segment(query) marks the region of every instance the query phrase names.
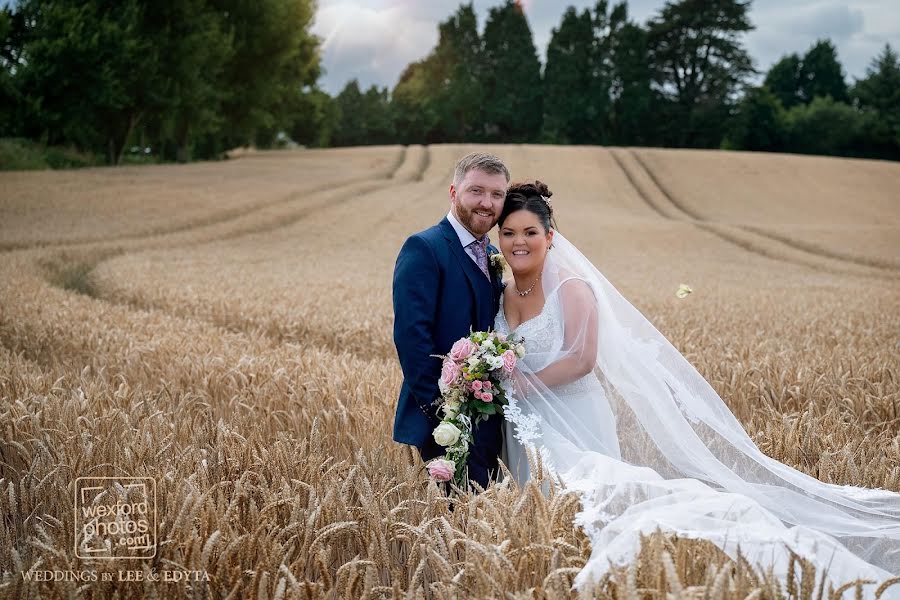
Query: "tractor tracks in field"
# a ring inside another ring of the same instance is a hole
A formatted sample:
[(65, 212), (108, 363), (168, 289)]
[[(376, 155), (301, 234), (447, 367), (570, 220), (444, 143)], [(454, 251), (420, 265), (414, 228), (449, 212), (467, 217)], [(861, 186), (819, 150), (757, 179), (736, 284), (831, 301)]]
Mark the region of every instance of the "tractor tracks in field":
[[(210, 215), (185, 224), (140, 233), (50, 242), (0, 242), (0, 253), (18, 250), (70, 248), (115, 244), (126, 244), (151, 240), (163, 241), (174, 236), (200, 234), (201, 241), (210, 241), (216, 238), (216, 230), (222, 231), (221, 239), (273, 229), (280, 223), (288, 225), (318, 210), (351, 199), (361, 193), (368, 193), (388, 186), (421, 181), (429, 160), (429, 152), (426, 146), (404, 146), (398, 153), (397, 158), (389, 168), (368, 176), (361, 176), (293, 191), (277, 198), (253, 203), (215, 215)], [(324, 196), (324, 200), (309, 205), (296, 207), (296, 203), (315, 195)], [(289, 217), (301, 210), (301, 217), (294, 219)], [(259, 219), (266, 214), (271, 215), (269, 219)], [(250, 225), (255, 220), (264, 222)], [(204, 237), (205, 231), (213, 234)], [(280, 209), (287, 209), (283, 215)], [(245, 229), (240, 224), (248, 224)]]
[[(169, 227), (162, 227), (139, 233), (130, 233), (101, 237), (89, 237), (62, 241), (36, 242), (0, 242), (0, 252), (19, 250), (83, 246), (115, 242), (120, 243), (150, 239), (193, 231), (239, 221), (254, 213), (294, 202), (303, 196), (341, 189), (368, 180), (362, 176), (333, 183), (314, 186), (308, 189), (293, 191), (277, 198), (250, 204), (214, 215), (199, 218), (191, 222)], [(376, 178), (380, 181), (384, 176)]]
[[(358, 178), (334, 185), (293, 192), (286, 197), (235, 216), (210, 223), (153, 234), (135, 235), (95, 241), (61, 243), (45, 246), (29, 246), (23, 250), (48, 249), (58, 251), (58, 256), (85, 254), (97, 254), (109, 257), (151, 249), (192, 246), (249, 235), (269, 232), (292, 225), (327, 209), (338, 207), (362, 196), (394, 186), (420, 182), (430, 160), (428, 146), (408, 146), (403, 148), (395, 164), (380, 178)], [(311, 203), (305, 200), (318, 191), (318, 199)]]
[(689, 207), (672, 192), (638, 153), (628, 148), (608, 148), (611, 156), (644, 203), (655, 213), (665, 220), (691, 224), (749, 252), (768, 258), (822, 271), (891, 279), (898, 279), (898, 271), (894, 268), (795, 241), (753, 226), (732, 224), (710, 221)]
[(895, 272), (896, 276), (900, 277), (900, 266), (887, 261), (844, 253), (810, 243), (796, 240), (784, 235), (751, 225), (740, 225), (742, 229), (746, 230), (782, 243), (804, 252), (825, 256), (836, 260), (850, 262), (863, 266)]
[[(119, 257), (157, 249), (184, 248), (222, 241), (242, 236), (269, 232), (295, 224), (328, 209), (337, 207), (383, 189), (422, 182), (430, 161), (430, 150), (425, 146), (411, 146), (405, 148), (387, 175), (376, 180), (346, 182), (332, 188), (311, 204), (305, 202), (300, 207), (290, 200), (284, 200), (247, 212), (239, 217), (185, 230), (95, 242), (86, 242), (27, 247), (14, 259), (18, 262), (28, 261), (37, 276), (49, 285), (89, 297), (96, 301), (123, 306), (136, 310), (155, 310), (179, 318), (195, 318), (225, 330), (247, 334), (262, 333), (273, 342), (297, 341), (295, 336), (308, 337), (337, 352), (343, 346), (334, 342), (326, 332), (317, 332), (315, 328), (293, 333), (261, 331), (258, 323), (240, 320), (223, 322), (157, 304), (107, 296), (92, 284), (92, 273), (102, 263)], [(424, 197), (425, 192), (419, 191), (414, 198)], [(33, 250), (38, 254), (29, 256)]]
[(30, 245), (24, 248), (8, 249), (5, 253), (26, 253), (22, 258), (33, 252), (38, 252), (30, 260), (40, 277), (50, 285), (102, 300), (91, 285), (91, 272), (102, 263), (124, 255), (159, 249), (185, 248), (232, 239), (243, 236), (271, 232), (307, 219), (324, 210), (337, 207), (371, 193), (394, 186), (415, 183), (421, 180), (430, 160), (428, 147), (422, 146), (407, 146), (400, 152), (396, 163), (380, 178), (373, 180), (348, 181), (328, 188), (313, 204), (305, 200), (312, 191), (296, 192), (287, 197), (239, 215), (211, 223), (154, 234), (137, 235), (94, 241), (69, 242), (46, 245)]
[(44, 279), (53, 285), (92, 296), (88, 283), (89, 273), (101, 263), (122, 255), (157, 249), (190, 247), (244, 236), (269, 232), (295, 224), (324, 210), (340, 206), (357, 198), (392, 186), (413, 183), (419, 179), (428, 162), (428, 149), (424, 146), (411, 146), (404, 149), (395, 165), (381, 178), (374, 180), (355, 180), (329, 187), (314, 204), (304, 201), (313, 191), (294, 192), (288, 197), (234, 217), (208, 224), (154, 234), (137, 235), (96, 241), (57, 243), (49, 245), (33, 245), (16, 250), (25, 251), (43, 251), (43, 255), (35, 259)]

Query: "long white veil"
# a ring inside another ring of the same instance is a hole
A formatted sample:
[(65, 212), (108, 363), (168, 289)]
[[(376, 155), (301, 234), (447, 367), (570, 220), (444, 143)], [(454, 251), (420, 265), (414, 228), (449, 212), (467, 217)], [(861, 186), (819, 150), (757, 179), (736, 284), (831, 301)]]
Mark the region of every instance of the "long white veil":
[[(576, 520), (592, 541), (592, 556), (574, 582), (579, 588), (607, 572), (610, 564), (625, 565), (638, 555), (640, 534), (660, 529), (687, 538), (709, 540), (734, 559), (739, 552), (752, 563), (786, 576), (791, 550), (826, 571), (834, 586), (859, 578), (882, 582), (900, 571), (900, 493), (824, 483), (764, 455), (711, 386), (660, 332), (559, 232), (555, 232), (542, 275), (545, 305), (557, 301), (565, 333), (548, 352), (529, 353), (518, 365), (522, 374), (506, 417), (514, 426), (517, 442), (540, 453), (546, 466), (582, 498), (582, 509)], [(900, 596), (900, 585), (889, 588), (883, 598)], [(865, 594), (872, 597), (876, 584), (865, 587)]]

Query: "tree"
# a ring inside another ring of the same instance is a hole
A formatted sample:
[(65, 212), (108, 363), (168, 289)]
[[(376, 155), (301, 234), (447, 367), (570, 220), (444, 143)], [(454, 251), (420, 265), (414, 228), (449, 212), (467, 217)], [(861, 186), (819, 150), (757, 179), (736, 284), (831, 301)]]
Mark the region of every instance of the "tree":
[(357, 145), (364, 138), (365, 116), (363, 112), (364, 101), (357, 79), (353, 79), (348, 82), (335, 99), (339, 117), (333, 138), (334, 145), (339, 146)]
[(647, 49), (647, 32), (640, 25), (628, 20), (628, 8), (625, 2), (621, 2), (609, 10), (606, 0), (599, 0), (594, 9), (594, 52), (593, 69), (596, 74), (593, 79), (591, 95), (595, 100), (595, 112), (599, 115), (591, 129), (592, 140), (599, 144), (643, 144), (650, 139), (654, 125), (654, 119), (650, 109), (653, 101), (652, 81), (649, 55)]
[(26, 127), (26, 133), (52, 144), (72, 143), (84, 149), (104, 150), (110, 164), (119, 164), (125, 146), (133, 131), (159, 102), (161, 70), (159, 52), (142, 32), (144, 9), (137, 0), (126, 0), (113, 9), (101, 0), (25, 0), (19, 7), (27, 24), (26, 41), (22, 50), (21, 83), (24, 104), (33, 108), (32, 125)]
[(797, 105), (788, 112), (789, 134), (789, 150), (799, 153), (833, 155), (859, 155), (859, 146), (864, 145), (862, 137), (866, 125), (864, 115), (847, 104), (833, 100), (830, 96), (816, 96), (809, 105)]
[(223, 86), (227, 93), (222, 106), (222, 123), (221, 134), (225, 146), (242, 145), (254, 142), (258, 133), (276, 130), (291, 123), (291, 108), (306, 86), (314, 85), (320, 74), (318, 46), (320, 40), (310, 32), (314, 13), (314, 0), (209, 0), (211, 6), (226, 17), (226, 31), (233, 39), (234, 52), (222, 75)]
[(664, 141), (676, 146), (718, 147), (730, 109), (748, 76), (755, 72), (750, 57), (738, 39), (742, 34), (753, 29), (747, 15), (749, 3), (736, 0), (680, 0), (666, 3), (660, 14), (649, 22), (649, 43), (654, 71), (655, 90), (664, 102), (662, 107), (666, 112), (666, 120), (673, 126), (664, 136)]
[(460, 7), (451, 17), (439, 24), (439, 37), (437, 45), (425, 59), (411, 64), (405, 69), (392, 93), (395, 132), (404, 143), (435, 143), (471, 141), (480, 137), (483, 129), (481, 110), (483, 91), (481, 80), (481, 46), (474, 9), (471, 3)]
[[(547, 53), (547, 62), (544, 73), (544, 140), (565, 143), (611, 143), (614, 138), (616, 102), (621, 102), (623, 92), (632, 91), (634, 82), (627, 78), (638, 73), (622, 71), (617, 64), (620, 58), (626, 68), (632, 67), (627, 55), (635, 48), (627, 43), (623, 46), (622, 33), (633, 34), (633, 25), (628, 23), (626, 3), (621, 1), (610, 10), (607, 0), (598, 0), (592, 12), (586, 10), (579, 15), (572, 7), (564, 15), (559, 28), (554, 29)], [(643, 79), (649, 91), (649, 76)], [(646, 52), (643, 56), (646, 65)]]
[(543, 122), (544, 140), (555, 143), (568, 144), (588, 143), (592, 141), (591, 130), (596, 120), (601, 117), (597, 110), (597, 100), (592, 94), (595, 88), (595, 79), (598, 75), (595, 68), (593, 21), (590, 12), (586, 10), (580, 15), (571, 6), (565, 13), (558, 28), (553, 29), (547, 51), (547, 59), (544, 74)]
[(21, 54), (24, 46), (25, 24), (24, 17), (20, 11), (13, 12), (9, 7), (3, 7), (0, 11), (0, 136), (17, 136), (22, 134), (22, 125), (25, 109), (23, 105), (23, 96), (19, 87), (21, 63)]
[(456, 13), (439, 25), (439, 41), (434, 53), (437, 66), (436, 97), (434, 107), (438, 121), (437, 127), (441, 131), (444, 141), (455, 142), (469, 141), (481, 134), (481, 107), (483, 95), (481, 80), (481, 42), (477, 29), (477, 20), (472, 2), (460, 6)]
[(783, 149), (787, 141), (788, 131), (787, 115), (780, 101), (766, 86), (748, 88), (731, 123), (729, 134), (723, 146), (729, 149), (763, 151), (778, 151)]
[[(0, 16), (0, 34), (5, 39), (0, 62), (15, 79), (12, 91), (19, 90), (15, 109), (23, 134), (50, 144), (71, 144), (93, 151), (103, 151), (112, 165), (120, 162), (129, 140), (139, 135), (166, 149), (166, 156), (188, 161), (195, 150), (203, 156), (215, 155), (232, 144), (244, 144), (271, 134), (291, 124), (297, 102), (319, 75), (318, 40), (309, 33), (313, 12), (313, 0), (262, 0), (252, 3), (241, 0), (23, 0), (17, 4), (13, 20)], [(0, 94), (11, 93), (0, 75)], [(0, 109), (0, 128), (4, 116)]]
[(871, 115), (870, 124), (865, 137), (873, 147), (873, 153), (877, 156), (882, 156), (897, 159), (900, 155), (900, 61), (897, 54), (887, 43), (885, 48), (871, 63), (864, 78), (856, 82), (852, 94), (856, 105), (865, 113)]
[(853, 94), (859, 106), (865, 108), (870, 108), (886, 116), (893, 114), (895, 118), (900, 112), (900, 60), (897, 53), (891, 48), (890, 44), (886, 44), (884, 50), (875, 58), (867, 69), (866, 76), (857, 82), (853, 90)]
[[(607, 144), (613, 141), (614, 116), (612, 113), (619, 89), (619, 84), (624, 83), (616, 78), (623, 73), (619, 72), (616, 64), (620, 57), (620, 38), (624, 29), (629, 26), (627, 15), (627, 5), (624, 0), (609, 9), (607, 0), (598, 0), (593, 11), (594, 45), (592, 56), (592, 73), (590, 95), (593, 100), (593, 112), (597, 115), (590, 130), (590, 136), (596, 143)], [(644, 81), (649, 85), (649, 79)]]
[(390, 96), (386, 87), (380, 89), (373, 85), (363, 94), (363, 109), (365, 117), (365, 137), (362, 143), (367, 145), (376, 144), (389, 144), (395, 142), (395, 135), (392, 120), (390, 101)]
[(617, 26), (609, 28), (614, 32), (609, 38), (610, 67), (609, 72), (609, 94), (610, 103), (607, 108), (608, 118), (609, 142), (621, 145), (649, 144), (654, 135), (655, 119), (651, 111), (653, 99), (653, 93), (651, 87), (652, 75), (647, 46), (647, 31), (635, 23), (628, 21), (626, 5), (623, 3), (614, 9), (610, 21)]
[(393, 116), (394, 128), (401, 143), (432, 143), (436, 142), (435, 133), (439, 127), (439, 119), (435, 92), (434, 71), (432, 66), (433, 56), (411, 64), (406, 67), (392, 93), (391, 111)]
[(290, 137), (296, 142), (305, 146), (318, 147), (326, 147), (330, 145), (340, 116), (336, 102), (325, 92), (317, 88), (313, 87), (295, 99), (295, 103), (291, 111), (293, 118), (288, 130)]
[(794, 53), (783, 57), (767, 72), (764, 84), (781, 103), (784, 108), (788, 109), (804, 101), (801, 89), (801, 68), (802, 62), (798, 54)]
[(142, 27), (160, 56), (159, 104), (152, 119), (155, 136), (162, 139), (172, 139), (176, 152), (175, 158), (181, 163), (191, 160), (193, 139), (217, 132), (223, 124), (222, 107), (229, 94), (222, 76), (234, 54), (232, 34), (226, 31), (226, 20), (203, 0), (156, 0), (152, 9), (145, 12)]
[(800, 70), (800, 94), (805, 103), (810, 103), (814, 98), (828, 96), (839, 102), (847, 102), (849, 98), (847, 86), (844, 77), (843, 70), (837, 58), (836, 50), (830, 40), (820, 40), (809, 49), (803, 59)]
[(541, 80), (541, 67), (526, 18), (520, 5), (509, 0), (505, 4), (491, 9), (483, 36), (482, 83), (484, 87), (483, 108), (486, 141), (511, 142), (523, 142), (536, 140), (540, 132), (542, 123)]
[(338, 146), (366, 145), (392, 143), (395, 136), (391, 116), (391, 110), (387, 88), (379, 90), (374, 84), (364, 93), (360, 90), (357, 80), (353, 78), (335, 99), (339, 115), (332, 142)]

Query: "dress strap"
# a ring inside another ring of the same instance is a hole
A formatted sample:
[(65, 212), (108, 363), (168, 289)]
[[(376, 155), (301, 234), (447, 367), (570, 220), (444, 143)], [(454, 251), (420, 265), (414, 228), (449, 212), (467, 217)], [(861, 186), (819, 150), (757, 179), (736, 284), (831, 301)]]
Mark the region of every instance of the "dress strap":
[(578, 276), (570, 276), (560, 281), (546, 296), (545, 301), (549, 300), (550, 297), (554, 296), (563, 284), (571, 280), (580, 280), (588, 283), (586, 279), (582, 277)]

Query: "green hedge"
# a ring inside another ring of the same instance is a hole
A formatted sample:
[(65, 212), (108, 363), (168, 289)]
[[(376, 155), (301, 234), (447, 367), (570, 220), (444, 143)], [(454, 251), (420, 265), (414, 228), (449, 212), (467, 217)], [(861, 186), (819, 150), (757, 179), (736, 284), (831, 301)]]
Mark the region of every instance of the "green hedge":
[(102, 158), (94, 155), (71, 148), (51, 146), (50, 147), (22, 138), (0, 138), (0, 170), (32, 170), (77, 168), (93, 166), (104, 164)]

